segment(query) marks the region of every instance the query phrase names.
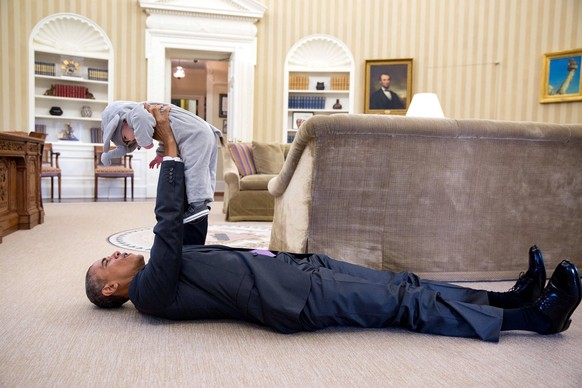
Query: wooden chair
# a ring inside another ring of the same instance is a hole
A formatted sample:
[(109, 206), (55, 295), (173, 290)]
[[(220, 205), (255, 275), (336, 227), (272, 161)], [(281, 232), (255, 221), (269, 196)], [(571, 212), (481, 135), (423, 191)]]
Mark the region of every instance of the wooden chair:
[[(97, 201), (98, 193), (98, 178), (124, 178), (124, 201), (127, 201), (127, 178), (131, 178), (131, 199), (134, 200), (134, 171), (131, 164), (132, 154), (127, 154), (122, 158), (112, 159), (112, 166), (104, 166), (101, 161), (101, 155), (103, 152), (103, 146), (94, 146), (94, 166), (95, 172), (94, 195), (94, 201)], [(110, 148), (114, 150), (114, 147)]]
[(41, 178), (49, 177), (51, 181), (50, 197), (52, 203), (54, 200), (54, 178), (57, 177), (58, 187), (58, 197), (59, 203), (61, 200), (61, 170), (59, 164), (59, 160), (60, 152), (54, 152), (51, 143), (45, 143), (43, 148), (42, 161), (41, 174)]

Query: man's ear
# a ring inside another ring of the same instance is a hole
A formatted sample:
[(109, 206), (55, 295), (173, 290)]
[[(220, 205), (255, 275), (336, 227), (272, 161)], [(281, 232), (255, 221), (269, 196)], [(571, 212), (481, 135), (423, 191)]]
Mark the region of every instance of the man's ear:
[(110, 296), (114, 294), (117, 290), (119, 286), (119, 284), (117, 283), (109, 283), (105, 285), (102, 290), (102, 294), (106, 296)]

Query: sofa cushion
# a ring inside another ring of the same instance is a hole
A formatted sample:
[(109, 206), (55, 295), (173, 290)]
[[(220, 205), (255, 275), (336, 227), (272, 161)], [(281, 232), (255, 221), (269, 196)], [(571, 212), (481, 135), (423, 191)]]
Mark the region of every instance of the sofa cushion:
[(254, 162), (253, 156), (253, 152), (251, 144), (245, 143), (238, 143), (236, 144), (230, 144), (228, 148), (229, 148), (229, 152), (239, 172), (242, 177), (249, 175), (256, 174), (257, 172)]
[(250, 175), (241, 178), (240, 183), (240, 191), (259, 190), (267, 190), (268, 183), (272, 178), (276, 176), (276, 174), (256, 174)]
[(280, 144), (276, 143), (262, 143), (253, 141), (252, 144), (253, 157), (256, 168), (257, 174), (278, 174), (282, 169), (284, 161), (284, 155)]

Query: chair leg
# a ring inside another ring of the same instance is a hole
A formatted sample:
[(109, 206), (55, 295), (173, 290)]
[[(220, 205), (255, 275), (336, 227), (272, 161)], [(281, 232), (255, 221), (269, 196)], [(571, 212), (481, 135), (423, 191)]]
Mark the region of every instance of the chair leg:
[(94, 189), (94, 199), (95, 203), (97, 201), (98, 191), (98, 180), (97, 176), (95, 176)]
[(59, 174), (57, 178), (58, 180), (58, 201), (61, 202), (61, 177)]
[(131, 198), (133, 202), (134, 199), (134, 176), (131, 176)]
[(54, 177), (52, 176), (50, 177), (51, 183), (50, 196), (51, 202), (54, 202)]
[(124, 201), (127, 201), (127, 177), (124, 177)]

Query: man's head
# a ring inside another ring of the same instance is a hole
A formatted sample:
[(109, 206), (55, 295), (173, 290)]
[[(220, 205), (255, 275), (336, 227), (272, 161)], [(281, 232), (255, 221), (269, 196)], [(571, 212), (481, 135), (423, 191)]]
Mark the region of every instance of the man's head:
[(390, 85), (391, 77), (389, 74), (381, 74), (380, 77), (380, 83), (383, 89), (388, 89)]
[(96, 261), (90, 266), (87, 272), (85, 281), (86, 293), (90, 301), (100, 307), (107, 308), (119, 307), (129, 299), (129, 284), (137, 272), (143, 268), (145, 264), (144, 257), (140, 255), (116, 252), (111, 255)]

